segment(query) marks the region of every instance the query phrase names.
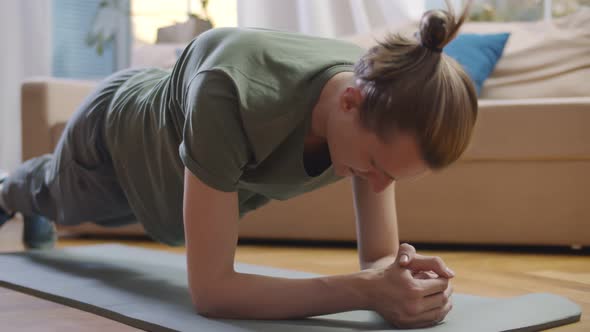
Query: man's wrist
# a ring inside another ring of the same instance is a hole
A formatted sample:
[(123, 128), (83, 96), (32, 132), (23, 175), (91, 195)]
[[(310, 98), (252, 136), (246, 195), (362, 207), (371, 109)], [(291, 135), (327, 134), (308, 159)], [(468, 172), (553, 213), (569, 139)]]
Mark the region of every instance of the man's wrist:
[(361, 265), (361, 269), (363, 270), (372, 269), (376, 269), (385, 268), (389, 266), (395, 262), (396, 258), (395, 256), (391, 255), (387, 256), (385, 256), (377, 260), (370, 262), (362, 262)]
[(376, 295), (375, 291), (377, 288), (378, 279), (379, 280), (383, 273), (383, 269), (366, 269), (359, 273), (361, 292), (365, 295), (363, 309), (366, 310), (374, 310), (373, 303), (375, 303), (374, 299)]

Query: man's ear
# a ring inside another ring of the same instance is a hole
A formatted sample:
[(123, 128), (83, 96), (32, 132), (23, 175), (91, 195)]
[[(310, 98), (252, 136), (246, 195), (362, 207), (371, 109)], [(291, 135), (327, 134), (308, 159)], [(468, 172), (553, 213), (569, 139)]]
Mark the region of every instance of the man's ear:
[(352, 87), (348, 87), (342, 95), (341, 100), (341, 108), (345, 111), (349, 111), (354, 109), (358, 110), (360, 108), (362, 101), (362, 95), (360, 89)]

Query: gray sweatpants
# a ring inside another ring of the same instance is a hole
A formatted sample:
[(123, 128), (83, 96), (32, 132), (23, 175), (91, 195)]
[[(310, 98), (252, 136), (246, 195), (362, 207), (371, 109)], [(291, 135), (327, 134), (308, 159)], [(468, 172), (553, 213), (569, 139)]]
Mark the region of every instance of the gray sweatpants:
[(137, 71), (125, 70), (114, 74), (102, 81), (93, 93), (86, 99), (68, 122), (65, 129), (53, 154), (48, 154), (26, 161), (10, 174), (2, 188), (2, 194), (9, 209), (27, 215), (42, 215), (59, 224), (73, 225), (88, 221), (111, 228), (137, 222), (115, 175), (110, 155), (106, 146), (104, 134), (105, 116), (113, 96), (120, 85)]

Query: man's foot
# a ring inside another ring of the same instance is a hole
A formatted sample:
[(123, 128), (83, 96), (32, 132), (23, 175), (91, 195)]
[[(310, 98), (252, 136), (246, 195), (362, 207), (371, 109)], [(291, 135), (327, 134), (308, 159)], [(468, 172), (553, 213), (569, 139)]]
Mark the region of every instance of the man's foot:
[(52, 222), (46, 218), (41, 216), (24, 216), (23, 243), (27, 249), (48, 249), (53, 248), (57, 240), (57, 232)]
[(5, 223), (13, 218), (15, 214), (13, 213), (9, 213), (5, 211), (0, 207), (0, 227), (2, 227)]
[[(9, 220), (13, 218), (15, 214), (16, 213), (10, 213), (6, 211), (0, 205), (0, 227)], [(0, 187), (1, 189), (1, 185), (7, 177), (9, 173), (7, 173), (0, 171)]]

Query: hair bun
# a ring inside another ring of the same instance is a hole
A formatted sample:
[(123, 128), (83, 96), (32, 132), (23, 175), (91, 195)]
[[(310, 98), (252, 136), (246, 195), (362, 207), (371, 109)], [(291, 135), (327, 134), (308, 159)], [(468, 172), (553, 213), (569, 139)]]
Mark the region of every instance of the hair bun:
[(459, 29), (466, 19), (473, 1), (472, 0), (468, 0), (462, 12), (461, 16), (457, 19), (450, 1), (446, 0), (447, 10), (440, 9), (430, 10), (424, 13), (420, 21), (418, 36), (417, 36), (422, 46), (433, 51), (441, 52), (444, 47), (455, 38), (458, 33)]
[(453, 23), (453, 19), (446, 11), (440, 10), (430, 10), (425, 12), (420, 22), (419, 33), (419, 37), (421, 44), (425, 47), (434, 51), (441, 51), (442, 49), (447, 43), (450, 27)]

